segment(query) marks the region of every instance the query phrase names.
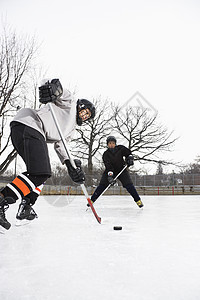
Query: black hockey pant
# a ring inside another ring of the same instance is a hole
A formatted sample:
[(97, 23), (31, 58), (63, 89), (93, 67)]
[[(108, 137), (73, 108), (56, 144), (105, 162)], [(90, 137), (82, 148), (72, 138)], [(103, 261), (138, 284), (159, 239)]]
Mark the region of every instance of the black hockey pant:
[[(134, 199), (135, 203), (136, 202), (141, 199), (140, 198), (140, 197), (137, 192), (133, 184), (131, 183), (123, 187), (127, 188), (126, 189)], [(109, 185), (104, 185), (100, 184), (96, 189), (91, 198), (91, 199), (94, 203), (97, 199), (106, 188)]]
[(41, 133), (34, 129), (18, 122), (13, 122), (15, 123), (11, 123), (11, 137), (13, 145), (26, 164), (27, 171), (19, 175), (1, 191), (1, 192), (10, 204), (16, 202), (17, 199), (22, 200), (24, 197), (29, 198), (31, 204), (34, 204), (42, 189), (43, 185), (47, 178), (51, 176), (51, 169), (49, 159), (47, 146), (44, 138)]
[[(126, 189), (134, 199), (135, 203), (136, 202), (141, 199), (137, 192), (134, 186), (129, 173), (127, 170), (124, 170), (120, 176), (119, 175), (118, 179), (122, 184), (125, 189), (126, 187)], [(107, 173), (105, 172), (104, 172), (101, 178), (99, 186), (96, 189), (91, 198), (91, 199), (94, 203), (96, 200), (106, 188), (109, 185)], [(114, 177), (118, 174), (116, 173), (115, 175), (114, 173)]]

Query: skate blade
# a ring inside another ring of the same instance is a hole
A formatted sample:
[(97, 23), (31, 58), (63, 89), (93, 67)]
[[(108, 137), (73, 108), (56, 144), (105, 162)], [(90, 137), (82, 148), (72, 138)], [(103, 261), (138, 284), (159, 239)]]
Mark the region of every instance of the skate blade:
[(15, 225), (15, 226), (19, 227), (22, 226), (27, 225), (33, 222), (35, 219), (31, 220), (24, 219), (22, 220), (18, 220), (17, 218)]
[(0, 234), (4, 234), (9, 230), (4, 229), (6, 228), (1, 227), (0, 230)]

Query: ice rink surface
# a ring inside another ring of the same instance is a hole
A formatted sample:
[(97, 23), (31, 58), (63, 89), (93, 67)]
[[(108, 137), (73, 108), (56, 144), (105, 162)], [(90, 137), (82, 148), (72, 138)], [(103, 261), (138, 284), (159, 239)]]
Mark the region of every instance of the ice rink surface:
[[(82, 196), (71, 197), (63, 196), (48, 196), (40, 198), (34, 208), (40, 217), (30, 225), (15, 227), (15, 216), (18, 205), (12, 205), (7, 212), (7, 218), (13, 225), (9, 231), (0, 235), (0, 300), (111, 300), (200, 300), (200, 196), (143, 196), (142, 199), (145, 205), (143, 209), (138, 208), (130, 196), (104, 196), (96, 203), (95, 207), (98, 213), (102, 218), (102, 225), (98, 224), (91, 211), (86, 211), (86, 199)], [(113, 226), (123, 226), (122, 231), (114, 231)]]

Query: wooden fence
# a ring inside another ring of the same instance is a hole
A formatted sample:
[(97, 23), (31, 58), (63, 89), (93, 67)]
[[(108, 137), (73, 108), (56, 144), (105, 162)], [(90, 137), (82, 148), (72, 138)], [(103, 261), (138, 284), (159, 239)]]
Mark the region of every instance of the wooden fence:
[[(200, 185), (186, 185), (180, 186), (182, 185), (178, 186), (136, 186), (136, 190), (138, 191), (139, 195), (200, 195)], [(42, 195), (81, 195), (82, 193), (81, 187), (77, 185), (78, 186), (73, 186), (51, 185), (45, 185), (42, 191)], [(111, 187), (106, 191), (105, 195), (129, 195), (129, 194), (126, 190), (126, 189), (121, 186), (113, 186), (115, 187)], [(89, 195), (92, 195), (95, 189), (95, 187), (87, 187), (87, 188)], [(6, 185), (6, 183), (0, 182), (0, 187), (2, 187)]]

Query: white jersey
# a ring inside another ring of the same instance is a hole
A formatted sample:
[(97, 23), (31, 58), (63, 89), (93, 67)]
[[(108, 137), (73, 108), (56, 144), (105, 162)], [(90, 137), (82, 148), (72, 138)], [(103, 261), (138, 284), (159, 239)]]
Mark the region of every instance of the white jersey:
[[(28, 108), (22, 108), (17, 114), (14, 118), (13, 121), (19, 122), (33, 128), (41, 133), (44, 137), (47, 143), (54, 143), (54, 147), (62, 163), (68, 158), (68, 157), (61, 141), (59, 134), (48, 106), (46, 105), (41, 108), (37, 110), (32, 109)], [(69, 91), (65, 91), (62, 97), (52, 104), (55, 113), (61, 129), (66, 140), (68, 142), (70, 141), (75, 131), (76, 125), (76, 108), (77, 102), (74, 98)]]

